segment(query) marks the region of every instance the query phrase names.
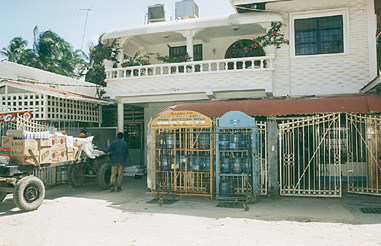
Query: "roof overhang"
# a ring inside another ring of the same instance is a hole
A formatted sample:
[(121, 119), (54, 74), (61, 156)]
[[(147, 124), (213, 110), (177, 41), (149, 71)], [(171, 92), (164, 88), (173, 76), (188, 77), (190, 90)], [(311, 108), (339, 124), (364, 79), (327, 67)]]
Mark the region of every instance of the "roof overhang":
[(232, 89), (226, 90), (222, 89), (218, 90), (197, 90), (178, 92), (166, 92), (150, 93), (134, 95), (130, 94), (127, 96), (122, 97), (118, 97), (111, 99), (116, 102), (129, 104), (142, 103), (148, 103), (169, 102), (178, 101), (176, 102), (197, 101), (203, 101), (226, 100), (233, 100), (245, 98), (263, 98), (269, 95), (264, 89), (252, 89), (248, 88), (246, 89)]
[(169, 107), (162, 112), (163, 113), (174, 111), (190, 110), (198, 112), (210, 117), (219, 117), (230, 111), (240, 111), (252, 116), (277, 116), (300, 115), (309, 115), (319, 113), (345, 112), (352, 113), (381, 113), (381, 95), (370, 95), (357, 94), (355, 95), (351, 95), (331, 97), (318, 97), (291, 99), (276, 99), (254, 100), (224, 101), (189, 103), (183, 103)]
[[(258, 12), (256, 13), (234, 14), (227, 16), (207, 17), (191, 19), (187, 19), (178, 21), (163, 22), (153, 23), (145, 25), (135, 26), (115, 29), (105, 33), (102, 38), (102, 41), (119, 38), (123, 38), (136, 37), (148, 35), (157, 35), (166, 36), (166, 34), (192, 30), (203, 30), (220, 28), (221, 30), (225, 29), (232, 32), (232, 27), (249, 25), (251, 27), (256, 24), (268, 24), (274, 21), (285, 22), (280, 13), (266, 12)], [(155, 43), (159, 42), (155, 39)], [(219, 32), (223, 34), (225, 32)]]
[(70, 100), (74, 100), (88, 102), (105, 105), (112, 104), (114, 103), (106, 100), (75, 93), (65, 91), (36, 84), (11, 80), (2, 80), (0, 83), (0, 87), (10, 86), (21, 90), (29, 91), (45, 95), (53, 96), (59, 98)]
[(381, 91), (381, 77), (379, 76), (377, 76), (377, 77), (362, 88), (360, 90), (361, 93), (378, 92)]

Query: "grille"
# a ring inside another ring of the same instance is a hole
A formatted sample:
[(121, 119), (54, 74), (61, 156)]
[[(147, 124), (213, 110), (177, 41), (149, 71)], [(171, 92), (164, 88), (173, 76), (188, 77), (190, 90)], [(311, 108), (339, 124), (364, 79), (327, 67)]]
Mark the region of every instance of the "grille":
[(381, 214), (381, 208), (359, 208), (362, 213), (367, 214)]

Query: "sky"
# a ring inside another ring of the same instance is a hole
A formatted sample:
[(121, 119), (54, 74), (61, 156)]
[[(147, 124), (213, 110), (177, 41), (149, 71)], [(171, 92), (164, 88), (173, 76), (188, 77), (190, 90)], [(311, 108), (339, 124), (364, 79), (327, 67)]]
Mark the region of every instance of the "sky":
[[(0, 50), (8, 46), (11, 39), (19, 36), (28, 41), (28, 48), (31, 48), (33, 44), (33, 30), (36, 25), (40, 32), (50, 30), (56, 33), (72, 45), (74, 49), (80, 49), (82, 45), (82, 39), (85, 32), (82, 50), (88, 52), (91, 43), (97, 43), (99, 35), (107, 31), (117, 28), (130, 26), (143, 25), (148, 6), (156, 4), (165, 4), (171, 11), (173, 17), (175, 14), (175, 3), (182, 0), (0, 0)], [(234, 13), (234, 11), (230, 4), (229, 0), (195, 0), (199, 7), (200, 17), (227, 15)], [(84, 32), (87, 11), (82, 9), (91, 9), (95, 10), (88, 13), (86, 31)]]

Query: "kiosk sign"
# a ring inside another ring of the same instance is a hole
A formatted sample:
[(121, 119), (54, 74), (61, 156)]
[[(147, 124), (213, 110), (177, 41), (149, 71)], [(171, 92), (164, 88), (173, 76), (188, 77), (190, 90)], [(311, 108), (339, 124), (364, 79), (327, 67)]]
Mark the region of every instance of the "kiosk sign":
[(212, 127), (212, 120), (208, 117), (204, 115), (194, 111), (173, 111), (175, 112), (171, 112), (163, 114), (155, 118), (152, 123), (152, 127), (157, 128), (181, 128), (188, 127), (186, 128), (208, 127)]
[(27, 112), (19, 112), (1, 113), (0, 116), (0, 123), (9, 122), (16, 122), (17, 120), (17, 116), (20, 116), (26, 120), (31, 120), (32, 116), (31, 112), (29, 111)]

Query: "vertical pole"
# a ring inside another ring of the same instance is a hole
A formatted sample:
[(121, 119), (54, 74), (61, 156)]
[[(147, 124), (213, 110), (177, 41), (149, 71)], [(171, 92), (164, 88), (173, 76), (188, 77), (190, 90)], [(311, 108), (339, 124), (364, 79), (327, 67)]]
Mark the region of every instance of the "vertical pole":
[(268, 122), (268, 162), (269, 184), (269, 195), (274, 197), (278, 197), (279, 195), (279, 179), (278, 158), (278, 150), (277, 129), (277, 124), (275, 120), (272, 120)]
[(124, 132), (124, 104), (122, 103), (118, 103), (117, 109), (118, 111), (118, 132)]

